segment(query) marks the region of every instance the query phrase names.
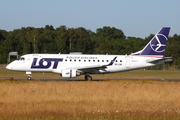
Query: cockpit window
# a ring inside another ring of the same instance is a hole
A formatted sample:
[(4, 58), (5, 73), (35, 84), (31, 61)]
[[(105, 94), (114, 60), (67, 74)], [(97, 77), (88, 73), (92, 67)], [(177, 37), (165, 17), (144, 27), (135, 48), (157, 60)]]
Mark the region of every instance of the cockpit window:
[(26, 58), (22, 57), (18, 59), (24, 61), (25, 59)]

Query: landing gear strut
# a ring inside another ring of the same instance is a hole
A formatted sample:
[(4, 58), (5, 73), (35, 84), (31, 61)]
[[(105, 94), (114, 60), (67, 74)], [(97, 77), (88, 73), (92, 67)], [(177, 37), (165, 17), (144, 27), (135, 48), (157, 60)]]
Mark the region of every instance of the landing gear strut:
[(31, 80), (32, 78), (31, 74), (33, 73), (30, 72), (26, 72), (27, 76), (27, 80)]
[(84, 79), (85, 77), (85, 80), (92, 80), (92, 77), (89, 75), (85, 75)]

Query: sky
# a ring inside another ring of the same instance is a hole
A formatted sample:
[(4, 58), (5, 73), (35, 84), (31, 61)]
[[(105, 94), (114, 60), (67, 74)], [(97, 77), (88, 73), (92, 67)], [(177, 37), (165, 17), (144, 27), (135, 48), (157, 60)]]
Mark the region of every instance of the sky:
[(170, 36), (172, 36), (175, 34), (180, 34), (180, 0), (133, 0), (87, 0), (0, 0), (0, 29), (8, 31), (11, 31), (15, 29), (19, 29), (23, 27), (34, 27), (36, 28), (45, 27), (45, 25), (51, 25), (55, 28), (65, 25), (68, 28), (72, 28), (83, 27), (88, 30), (95, 32), (97, 28), (102, 28), (105, 26), (114, 27), (123, 31), (126, 36), (138, 37), (143, 38), (147, 37), (151, 34), (154, 34), (158, 32), (160, 28), (165, 27), (171, 27)]

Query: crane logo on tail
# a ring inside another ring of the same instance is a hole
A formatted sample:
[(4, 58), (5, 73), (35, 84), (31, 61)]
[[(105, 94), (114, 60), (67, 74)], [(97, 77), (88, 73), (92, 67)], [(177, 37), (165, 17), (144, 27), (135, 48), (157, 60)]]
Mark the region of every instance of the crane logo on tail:
[(153, 39), (150, 43), (150, 47), (151, 47), (153, 51), (157, 52), (161, 52), (165, 51), (166, 43), (167, 39), (166, 36), (165, 36), (162, 34), (158, 34), (156, 35), (155, 35)]

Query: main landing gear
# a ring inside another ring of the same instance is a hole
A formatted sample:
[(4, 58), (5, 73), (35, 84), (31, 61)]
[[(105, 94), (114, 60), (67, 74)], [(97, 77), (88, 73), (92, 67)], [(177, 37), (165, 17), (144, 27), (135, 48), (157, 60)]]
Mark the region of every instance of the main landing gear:
[(30, 72), (26, 72), (27, 76), (27, 80), (31, 80), (32, 78), (31, 74), (33, 73)]
[(84, 78), (86, 79), (84, 80), (92, 80), (92, 77), (88, 74), (86, 74)]

